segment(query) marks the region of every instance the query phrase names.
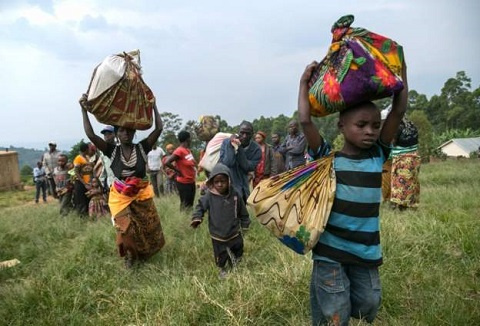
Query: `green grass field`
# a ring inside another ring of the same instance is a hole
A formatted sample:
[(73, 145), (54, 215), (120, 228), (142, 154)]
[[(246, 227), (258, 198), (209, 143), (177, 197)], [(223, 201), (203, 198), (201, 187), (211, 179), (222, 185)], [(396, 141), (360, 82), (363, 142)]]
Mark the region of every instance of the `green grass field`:
[[(178, 210), (179, 203), (177, 197), (167, 197), (156, 200), (167, 242), (163, 250), (144, 265), (131, 270), (124, 269), (122, 260), (117, 257), (114, 242), (115, 232), (109, 219), (96, 222), (84, 221), (73, 215), (61, 219), (56, 203), (33, 205), (33, 191), (0, 194), (0, 261), (17, 258), (22, 264), (0, 271), (0, 324), (5, 325), (310, 325), (309, 297), (310, 257), (298, 255), (282, 245), (254, 220), (246, 236), (244, 261), (225, 280), (219, 281), (205, 222), (198, 230), (189, 229), (189, 217)], [(421, 169), (422, 192), (420, 208), (416, 211), (397, 212), (382, 206), (382, 241), (384, 252), (384, 264), (381, 268), (383, 303), (375, 325), (480, 325), (480, 160), (463, 160), (423, 165)], [(353, 319), (351, 325), (364, 325)]]

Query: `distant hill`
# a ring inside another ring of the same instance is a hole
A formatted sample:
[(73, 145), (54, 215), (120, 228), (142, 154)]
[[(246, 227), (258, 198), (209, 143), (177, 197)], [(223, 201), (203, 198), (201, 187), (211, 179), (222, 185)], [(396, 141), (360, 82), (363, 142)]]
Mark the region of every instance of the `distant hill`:
[(10, 147), (4, 149), (10, 151), (14, 151), (18, 153), (19, 166), (20, 170), (24, 165), (27, 165), (33, 168), (36, 166), (36, 162), (40, 160), (42, 157), (44, 151), (35, 149), (29, 149), (27, 148), (10, 146)]
[(20, 170), (24, 165), (27, 165), (33, 168), (36, 166), (36, 162), (37, 162), (41, 160), (43, 153), (47, 150), (41, 150), (30, 148), (18, 147), (12, 146), (8, 146), (10, 147), (0, 147), (1, 151), (2, 150), (14, 151), (18, 153), (19, 167)]

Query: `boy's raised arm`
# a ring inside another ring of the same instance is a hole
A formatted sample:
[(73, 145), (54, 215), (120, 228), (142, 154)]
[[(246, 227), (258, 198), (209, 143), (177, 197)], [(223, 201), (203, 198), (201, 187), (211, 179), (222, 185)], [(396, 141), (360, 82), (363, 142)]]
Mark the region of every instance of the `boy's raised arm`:
[(309, 93), (309, 88), (308, 83), (313, 72), (318, 63), (314, 61), (306, 67), (304, 72), (301, 77), (300, 82), (299, 90), (298, 105), (299, 121), (302, 126), (303, 132), (307, 141), (309, 148), (315, 153), (321, 147), (323, 143), (323, 139), (319, 132), (317, 128), (311, 119), (310, 112), (310, 105), (308, 91)]
[(404, 86), (403, 90), (397, 94), (394, 95), (392, 103), (392, 109), (389, 113), (384, 123), (380, 136), (380, 140), (385, 144), (390, 144), (393, 140), (396, 134), (401, 121), (405, 113), (407, 108), (408, 98), (408, 84), (407, 79), (406, 64), (404, 60), (402, 67), (402, 79)]

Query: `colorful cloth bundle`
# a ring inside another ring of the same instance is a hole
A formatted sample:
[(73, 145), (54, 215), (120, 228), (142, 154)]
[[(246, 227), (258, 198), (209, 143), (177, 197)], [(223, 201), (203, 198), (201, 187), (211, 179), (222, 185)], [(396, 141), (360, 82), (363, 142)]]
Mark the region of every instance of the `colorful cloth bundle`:
[(87, 110), (93, 114), (99, 122), (106, 124), (134, 129), (143, 130), (149, 129), (152, 125), (153, 121), (152, 109), (155, 104), (155, 98), (150, 88), (146, 85), (141, 76), (140, 57), (139, 50), (131, 52), (114, 55), (108, 57), (99, 65), (95, 68), (87, 93), (88, 95)]
[(210, 141), (219, 131), (219, 125), (217, 120), (214, 116), (206, 115), (200, 117), (199, 122), (200, 123), (195, 126), (195, 132), (198, 138), (203, 141)]
[(309, 83), (309, 98), (311, 106), (311, 116), (324, 116), (341, 111), (346, 108), (359, 103), (391, 96), (403, 90), (403, 83), (401, 79), (401, 75), (403, 60), (403, 52), (402, 47), (392, 40), (362, 28), (350, 28), (350, 24), (355, 20), (353, 15), (348, 15), (340, 18), (332, 27), (333, 40), (326, 57), (321, 61), (315, 70)]
[(336, 187), (336, 180), (333, 165), (334, 154), (306, 164), (273, 177), (261, 181), (257, 187), (251, 193), (247, 201), (248, 205), (253, 209), (258, 220), (284, 244), (299, 254), (304, 254), (311, 250), (316, 244), (327, 223), (333, 203)]
[(114, 179), (113, 186), (116, 190), (119, 193), (123, 195), (132, 197), (138, 194), (140, 190), (148, 186), (149, 184), (148, 180), (144, 180), (136, 177), (128, 177), (123, 181), (118, 179)]

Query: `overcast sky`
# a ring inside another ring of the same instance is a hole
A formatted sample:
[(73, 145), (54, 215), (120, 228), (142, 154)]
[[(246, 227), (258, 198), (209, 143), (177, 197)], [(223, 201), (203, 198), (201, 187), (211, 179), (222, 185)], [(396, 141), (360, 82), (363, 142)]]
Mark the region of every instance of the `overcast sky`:
[[(0, 81), (1, 102), (0, 109), (0, 146), (10, 145), (43, 148), (51, 140), (56, 140), (59, 148), (67, 150), (84, 136), (78, 99), (87, 89), (93, 69), (108, 55), (140, 48), (145, 81), (155, 93), (159, 109), (177, 114), (186, 122), (203, 114), (218, 114), (232, 126), (244, 119), (252, 120), (261, 116), (291, 115), (296, 108), (298, 80), (307, 63), (324, 58), (331, 40), (330, 26), (343, 14), (355, 14), (353, 26), (363, 27), (394, 39), (403, 46), (408, 67), (410, 88), (429, 96), (439, 94), (444, 82), (462, 69), (471, 77), (475, 88), (479, 86), (480, 74), (479, 54), (480, 0), (438, 1), (376, 1), (372, 0), (354, 1), (247, 1), (205, 0), (201, 1), (93, 0), (62, 1), (0, 0), (0, 59), (2, 70)], [(102, 125), (95, 122), (94, 126), (98, 133)]]

